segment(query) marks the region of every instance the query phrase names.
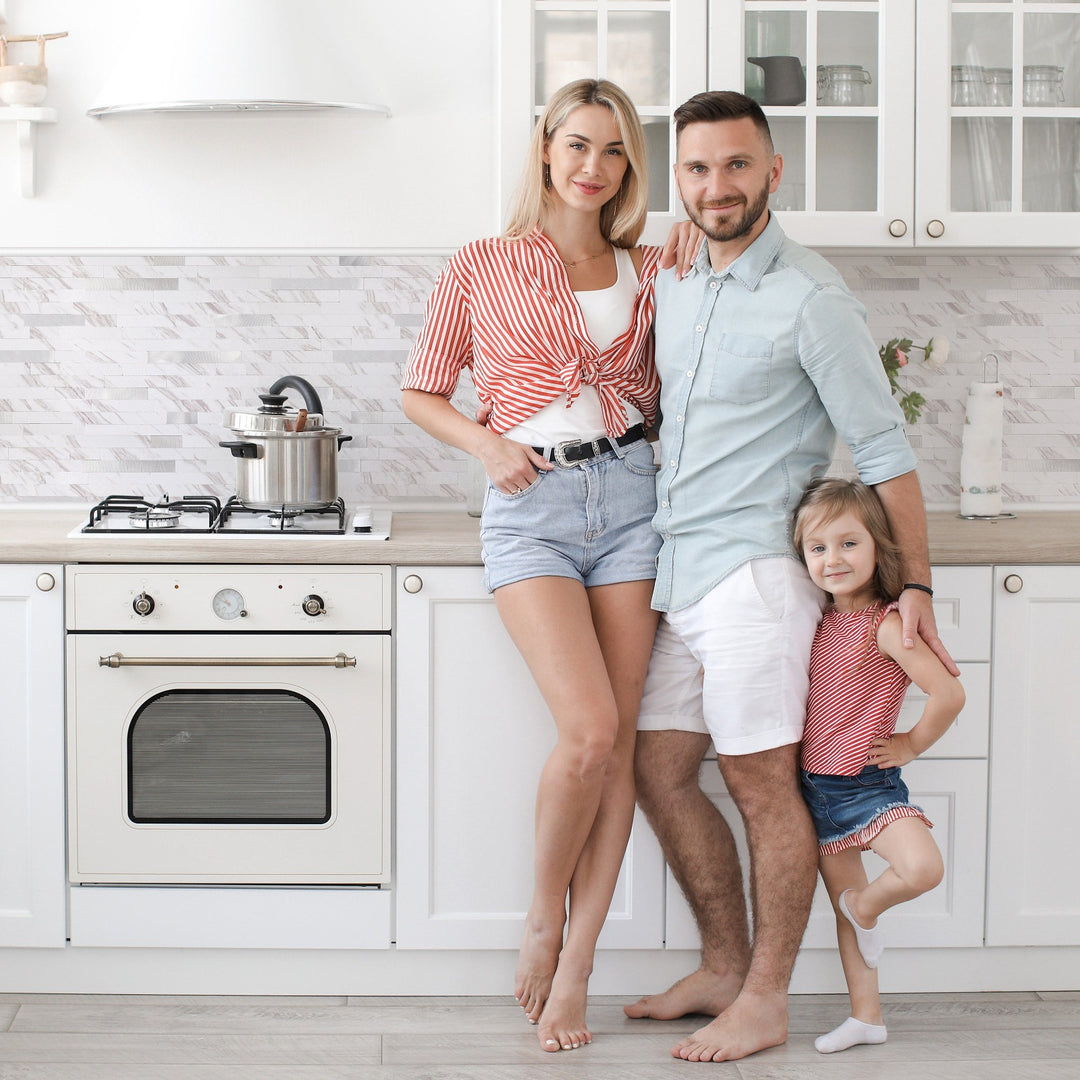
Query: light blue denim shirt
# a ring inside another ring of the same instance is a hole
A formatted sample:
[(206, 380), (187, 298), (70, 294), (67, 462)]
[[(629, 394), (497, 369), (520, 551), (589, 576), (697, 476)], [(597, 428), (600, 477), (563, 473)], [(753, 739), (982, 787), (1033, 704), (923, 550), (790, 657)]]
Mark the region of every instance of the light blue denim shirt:
[(660, 469), (655, 527), (663, 539), (652, 607), (667, 611), (679, 610), (701, 598), (724, 577), (750, 558), (794, 556), (790, 542), (790, 516), (809, 479), (826, 471), (837, 434), (849, 445), (860, 478), (875, 485), (913, 470), (917, 462), (904, 433), (902, 413), (893, 398), (862, 307), (827, 260), (788, 239), (773, 216), (762, 234), (722, 273), (713, 272), (705, 244), (692, 271), (679, 283), (670, 270), (657, 279), (656, 359), (661, 381)]

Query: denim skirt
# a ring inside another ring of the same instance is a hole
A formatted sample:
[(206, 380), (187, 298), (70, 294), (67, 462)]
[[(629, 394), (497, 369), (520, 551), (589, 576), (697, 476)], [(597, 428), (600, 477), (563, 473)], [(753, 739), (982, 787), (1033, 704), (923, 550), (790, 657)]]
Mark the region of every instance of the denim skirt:
[(870, 765), (854, 776), (814, 774), (801, 770), (802, 791), (816, 829), (820, 848), (826, 854), (851, 846), (868, 847), (870, 840), (888, 824), (900, 817), (910, 816), (921, 818), (927, 825), (931, 825), (921, 809), (909, 803), (909, 792), (898, 767), (883, 769)]

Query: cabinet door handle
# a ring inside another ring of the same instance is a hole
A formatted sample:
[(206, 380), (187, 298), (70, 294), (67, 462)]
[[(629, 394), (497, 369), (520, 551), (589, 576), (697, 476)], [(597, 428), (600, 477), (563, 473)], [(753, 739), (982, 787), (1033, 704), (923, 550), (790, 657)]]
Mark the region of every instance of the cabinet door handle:
[(40, 591), (45, 592), (51, 591), (55, 587), (56, 583), (54, 576), (50, 573), (46, 572), (41, 572), (36, 579), (36, 586)]
[(907, 231), (907, 223), (901, 219), (893, 219), (889, 224), (888, 228), (889, 234), (895, 238), (903, 237)]
[(1009, 574), (1003, 580), (1003, 588), (1008, 592), (1012, 594), (1020, 592), (1023, 587), (1023, 580), (1021, 576), (1017, 574)]
[(945, 227), (943, 222), (938, 219), (931, 219), (926, 226), (926, 233), (932, 238), (940, 238), (945, 233)]
[(413, 574), (409, 574), (403, 579), (402, 586), (407, 593), (415, 594), (421, 591), (423, 587), (423, 580), (419, 575)]

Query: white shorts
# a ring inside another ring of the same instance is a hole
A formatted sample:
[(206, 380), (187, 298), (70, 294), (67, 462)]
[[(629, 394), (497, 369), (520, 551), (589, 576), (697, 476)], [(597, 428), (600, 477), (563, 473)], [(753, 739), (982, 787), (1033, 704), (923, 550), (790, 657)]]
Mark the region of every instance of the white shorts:
[(825, 594), (814, 585), (802, 564), (787, 557), (764, 557), (744, 563), (692, 606), (662, 615), (652, 654), (638, 720), (638, 730), (676, 730), (709, 733), (719, 755), (744, 755), (798, 742), (802, 736), (808, 687), (810, 647), (825, 604)]

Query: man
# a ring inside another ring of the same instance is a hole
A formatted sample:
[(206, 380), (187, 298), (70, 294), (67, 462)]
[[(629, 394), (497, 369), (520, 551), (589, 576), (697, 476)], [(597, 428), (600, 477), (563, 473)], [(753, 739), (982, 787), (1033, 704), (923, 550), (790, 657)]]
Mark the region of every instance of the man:
[[(657, 284), (656, 358), (662, 382), (661, 465), (655, 526), (663, 538), (653, 605), (663, 612), (641, 709), (636, 757), (639, 800), (690, 903), (702, 935), (702, 966), (670, 989), (626, 1007), (628, 1016), (667, 1019), (698, 1012), (717, 1017), (673, 1048), (673, 1055), (694, 1061), (737, 1059), (787, 1040), (787, 985), (809, 913), (817, 867), (817, 841), (799, 789), (797, 767), (808, 680), (809, 650), (824, 601), (791, 551), (788, 520), (808, 480), (827, 469), (836, 432), (848, 443), (862, 480), (876, 487), (905, 558), (902, 614), (906, 644), (920, 634), (952, 665), (937, 639), (930, 602), (925, 515), (913, 456), (860, 305), (827, 261), (787, 239), (767, 207), (783, 173), (764, 115), (754, 100), (732, 91), (701, 93), (676, 110), (676, 183), (689, 217), (707, 236), (694, 268), (682, 281), (663, 273)], [(698, 769), (711, 737), (725, 783), (743, 817), (749, 846), (754, 944), (749, 937), (739, 862), (730, 829), (698, 784)]]

